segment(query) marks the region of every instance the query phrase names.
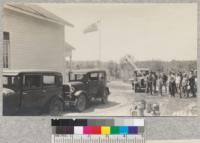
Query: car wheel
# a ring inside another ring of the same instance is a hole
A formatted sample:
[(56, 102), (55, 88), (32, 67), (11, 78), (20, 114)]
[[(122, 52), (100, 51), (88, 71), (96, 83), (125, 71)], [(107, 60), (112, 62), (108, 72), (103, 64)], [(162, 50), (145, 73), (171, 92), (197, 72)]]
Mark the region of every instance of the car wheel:
[(101, 100), (103, 104), (107, 104), (108, 102), (108, 94), (109, 94), (107, 90), (105, 90), (103, 94), (103, 96)]
[(77, 99), (76, 106), (75, 107), (78, 112), (81, 112), (85, 110), (86, 106), (86, 99), (85, 95), (81, 94)]
[(49, 114), (52, 116), (61, 116), (63, 112), (64, 108), (63, 107), (63, 102), (62, 101), (58, 99), (55, 99), (51, 101), (49, 108)]

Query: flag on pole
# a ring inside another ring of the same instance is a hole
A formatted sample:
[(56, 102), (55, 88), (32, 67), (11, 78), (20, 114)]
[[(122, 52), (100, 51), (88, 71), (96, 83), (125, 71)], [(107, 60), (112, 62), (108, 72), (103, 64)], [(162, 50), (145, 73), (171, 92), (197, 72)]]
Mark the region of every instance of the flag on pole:
[(100, 20), (98, 20), (98, 21), (92, 24), (87, 26), (84, 30), (83, 33), (86, 34), (92, 32), (98, 31), (98, 25), (100, 22)]

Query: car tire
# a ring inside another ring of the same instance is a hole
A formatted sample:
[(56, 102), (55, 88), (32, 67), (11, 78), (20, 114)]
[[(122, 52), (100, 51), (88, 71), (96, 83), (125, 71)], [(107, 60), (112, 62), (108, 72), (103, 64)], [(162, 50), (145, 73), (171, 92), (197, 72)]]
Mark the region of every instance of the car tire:
[(75, 109), (79, 112), (81, 112), (85, 110), (87, 105), (86, 96), (83, 94), (81, 94), (77, 99), (76, 106), (75, 104)]
[(108, 90), (104, 90), (103, 95), (102, 99), (101, 97), (101, 101), (103, 104), (107, 104), (108, 102), (108, 94), (109, 96)]
[(53, 99), (50, 103), (49, 108), (49, 112), (50, 116), (61, 116), (63, 112), (64, 108), (63, 102), (59, 99), (55, 98), (57, 99)]

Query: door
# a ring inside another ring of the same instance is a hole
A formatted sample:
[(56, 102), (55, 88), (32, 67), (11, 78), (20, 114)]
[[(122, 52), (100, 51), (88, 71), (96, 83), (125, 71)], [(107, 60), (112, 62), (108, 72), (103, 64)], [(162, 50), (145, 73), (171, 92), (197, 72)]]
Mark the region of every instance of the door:
[(18, 110), (20, 106), (20, 77), (18, 76), (4, 76), (2, 77), (3, 89), (3, 115), (11, 115), (15, 114)]
[(99, 72), (98, 79), (99, 79), (99, 83), (98, 86), (99, 84), (98, 89), (98, 95), (99, 97), (103, 96), (106, 85), (106, 76), (104, 72)]
[(89, 74), (88, 78), (89, 76), (88, 80), (89, 78), (88, 83), (88, 91), (90, 96), (96, 97), (98, 93), (98, 85), (99, 87), (98, 82), (98, 72), (93, 72), (89, 73)]
[(40, 101), (42, 97), (42, 74), (37, 73), (35, 74), (24, 74), (23, 77), (22, 85), (23, 85), (21, 104), (21, 110), (25, 112), (33, 112), (38, 110), (41, 105), (40, 106)]
[[(53, 97), (57, 96), (57, 97), (62, 94), (62, 87), (59, 80), (59, 77), (54, 74), (48, 73), (50, 74), (46, 73), (44, 74), (43, 75), (42, 83), (43, 85), (43, 91), (42, 89), (43, 94), (43, 98), (41, 98), (40, 103), (41, 107), (43, 107), (47, 105), (52, 98)], [(49, 107), (44, 107), (47, 108)]]

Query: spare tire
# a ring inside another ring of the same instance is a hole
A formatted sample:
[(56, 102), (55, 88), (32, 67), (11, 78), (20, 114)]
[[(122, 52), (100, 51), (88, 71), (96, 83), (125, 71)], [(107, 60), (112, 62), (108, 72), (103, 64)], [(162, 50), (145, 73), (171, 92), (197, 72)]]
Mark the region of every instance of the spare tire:
[(76, 103), (75, 108), (78, 112), (81, 112), (85, 110), (86, 108), (87, 101), (86, 100), (86, 96), (83, 94), (82, 94), (78, 96), (77, 99)]

